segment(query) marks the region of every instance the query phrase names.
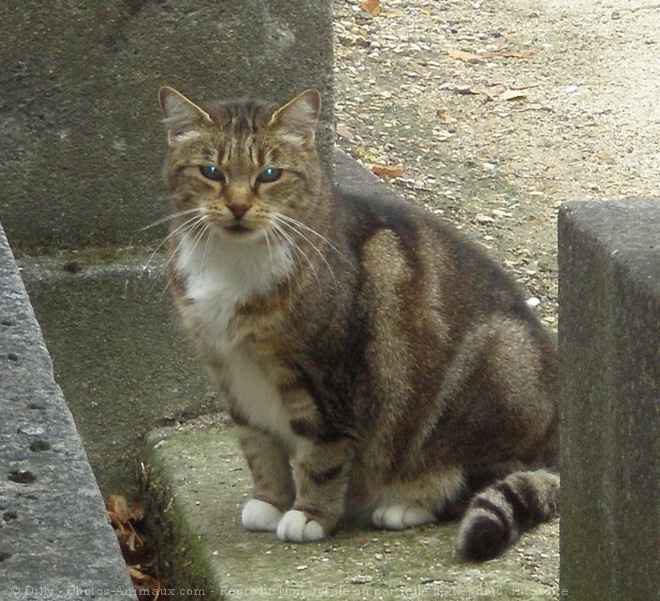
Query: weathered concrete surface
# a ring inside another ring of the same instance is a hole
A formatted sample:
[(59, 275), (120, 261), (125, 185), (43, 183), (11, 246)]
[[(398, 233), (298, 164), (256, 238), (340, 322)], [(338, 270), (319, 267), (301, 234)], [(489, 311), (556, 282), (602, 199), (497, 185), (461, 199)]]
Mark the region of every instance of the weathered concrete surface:
[(208, 388), (206, 378), (195, 359), (192, 347), (179, 325), (173, 302), (162, 276), (162, 257), (119, 255), (110, 251), (104, 254), (85, 252), (21, 261), (22, 274), (55, 366), (55, 374), (75, 418), (91, 463), (104, 495), (119, 493), (129, 496), (136, 492), (135, 459), (145, 434), (151, 429), (214, 410), (217, 404)]
[(0, 399), (0, 558), (0, 599), (73, 599), (95, 591), (98, 598), (136, 599), (113, 531), (108, 522), (102, 499), (71, 416), (60, 390), (53, 378), (51, 362), (3, 231), (0, 226)]
[(340, 531), (335, 537), (320, 542), (301, 545), (282, 543), (271, 533), (249, 533), (240, 526), (240, 510), (251, 488), (250, 475), (229, 427), (195, 427), (189, 425), (182, 429), (166, 428), (153, 431), (148, 438), (145, 460), (146, 494), (150, 517), (157, 520), (156, 535), (160, 537), (170, 562), (167, 577), (174, 588), (203, 589), (207, 601), (220, 598), (222, 592), (229, 598), (260, 599), (302, 598), (371, 599), (405, 598), (412, 599), (437, 598), (459, 600), (566, 598), (558, 595), (558, 523), (546, 525), (527, 534), (517, 546), (499, 559), (480, 565), (458, 563), (452, 554), (457, 528), (455, 524), (438, 525), (405, 532), (386, 532), (371, 530)]
[(660, 509), (660, 200), (628, 200), (608, 203), (568, 203), (561, 208), (559, 223), (560, 316), (559, 327), (562, 391), (562, 449), (561, 456), (562, 486), (562, 587), (568, 589), (572, 601), (648, 600), (660, 598)]
[(308, 87), (319, 87), (324, 100), (320, 137), (324, 159), (331, 165), (332, 129), (332, 50), (331, 3), (324, 0), (164, 0), (58, 1), (56, 11), (48, 2), (25, 0), (18, 5), (14, 2), (0, 2), (0, 84), (3, 90), (0, 99), (0, 182), (3, 223), (15, 251), (32, 253), (65, 248), (149, 243), (159, 236), (157, 230), (138, 231), (161, 215), (160, 180), (161, 158), (165, 150), (165, 133), (160, 129), (156, 92), (161, 85), (172, 85), (196, 99), (256, 95), (281, 101)]

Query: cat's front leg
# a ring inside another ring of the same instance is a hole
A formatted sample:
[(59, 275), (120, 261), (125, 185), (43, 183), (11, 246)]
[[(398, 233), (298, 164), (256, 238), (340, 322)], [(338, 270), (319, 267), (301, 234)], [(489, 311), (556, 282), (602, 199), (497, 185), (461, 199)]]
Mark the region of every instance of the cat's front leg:
[(242, 512), (242, 524), (247, 530), (262, 531), (276, 531), (284, 512), (294, 504), (295, 492), (288, 455), (284, 447), (267, 434), (257, 429), (246, 426), (237, 426), (239, 442), (251, 472), (253, 481), (253, 490), (252, 497), (245, 505)]
[(277, 536), (282, 540), (296, 542), (309, 542), (323, 539), (335, 529), (344, 512), (347, 481), (353, 451), (349, 441), (345, 439), (329, 442), (312, 439), (307, 439), (299, 442), (293, 464), (293, 474), (296, 487), (296, 497), (294, 506), (282, 518), (277, 527)]

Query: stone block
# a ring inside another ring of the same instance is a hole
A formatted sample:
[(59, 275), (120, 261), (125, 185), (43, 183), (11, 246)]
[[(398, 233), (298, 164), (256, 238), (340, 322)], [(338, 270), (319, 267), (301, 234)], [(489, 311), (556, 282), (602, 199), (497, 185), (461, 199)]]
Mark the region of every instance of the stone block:
[(628, 200), (616, 202), (566, 203), (559, 214), (559, 340), (561, 359), (562, 486), (561, 517), (561, 586), (569, 591), (571, 601), (645, 600), (660, 598), (660, 564), (658, 560), (660, 534), (660, 200)]
[(75, 418), (90, 461), (104, 495), (119, 493), (129, 496), (136, 493), (135, 471), (137, 451), (146, 433), (155, 427), (179, 422), (206, 412), (217, 411), (217, 401), (209, 391), (206, 375), (196, 361), (194, 351), (180, 325), (171, 295), (162, 276), (163, 256), (88, 251), (21, 261), (22, 275), (54, 363), (55, 374)]
[(0, 594), (0, 598), (22, 600), (45, 598), (60, 600), (84, 597), (123, 599), (136, 599), (115, 535), (109, 523), (102, 499), (70, 412), (54, 379), (50, 359), (4, 233), (0, 227), (0, 400)]
[(163, 187), (160, 180), (161, 160), (166, 148), (157, 101), (157, 89), (168, 84), (197, 99), (231, 96), (259, 96), (278, 101), (287, 99), (306, 87), (318, 87), (324, 99), (320, 136), (323, 157), (330, 170), (333, 130), (331, 3), (324, 0), (110, 0), (106, 2), (63, 0), (53, 5), (35, 0), (1, 3), (0, 12), (4, 35), (0, 36), (0, 79), (3, 91), (0, 101), (0, 182), (3, 223), (15, 252), (46, 252), (58, 248), (152, 243), (164, 229), (140, 231), (163, 214)]

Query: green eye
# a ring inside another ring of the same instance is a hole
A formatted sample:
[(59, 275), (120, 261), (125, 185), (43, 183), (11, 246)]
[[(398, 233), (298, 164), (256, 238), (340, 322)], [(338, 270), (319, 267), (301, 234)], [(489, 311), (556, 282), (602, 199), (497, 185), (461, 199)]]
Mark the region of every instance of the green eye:
[(224, 174), (215, 166), (205, 166), (200, 166), (200, 170), (203, 176), (214, 181), (224, 182), (225, 180)]
[(269, 167), (265, 169), (257, 176), (256, 181), (259, 183), (269, 183), (277, 181), (281, 177), (282, 173), (282, 169)]

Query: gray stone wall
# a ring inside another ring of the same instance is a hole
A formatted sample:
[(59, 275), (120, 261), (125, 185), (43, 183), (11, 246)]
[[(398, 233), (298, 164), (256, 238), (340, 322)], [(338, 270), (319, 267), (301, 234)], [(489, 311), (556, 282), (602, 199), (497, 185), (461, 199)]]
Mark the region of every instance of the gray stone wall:
[(561, 208), (559, 223), (560, 316), (559, 329), (562, 392), (561, 405), (562, 440), (561, 461), (562, 480), (561, 521), (561, 587), (568, 589), (570, 601), (643, 601), (660, 598), (660, 565), (658, 558), (660, 533), (660, 200), (630, 200), (618, 202), (570, 203)]
[(152, 243), (164, 229), (140, 231), (164, 213), (160, 172), (165, 143), (156, 99), (159, 86), (170, 85), (197, 99), (225, 96), (259, 96), (283, 101), (306, 87), (319, 87), (325, 100), (320, 135), (324, 159), (330, 169), (332, 108), (332, 56), (331, 3), (324, 0), (61, 0), (54, 3), (34, 0), (0, 3), (0, 84), (3, 90), (0, 100), (0, 206), (2, 222), (15, 252), (30, 254), (64, 248)]

